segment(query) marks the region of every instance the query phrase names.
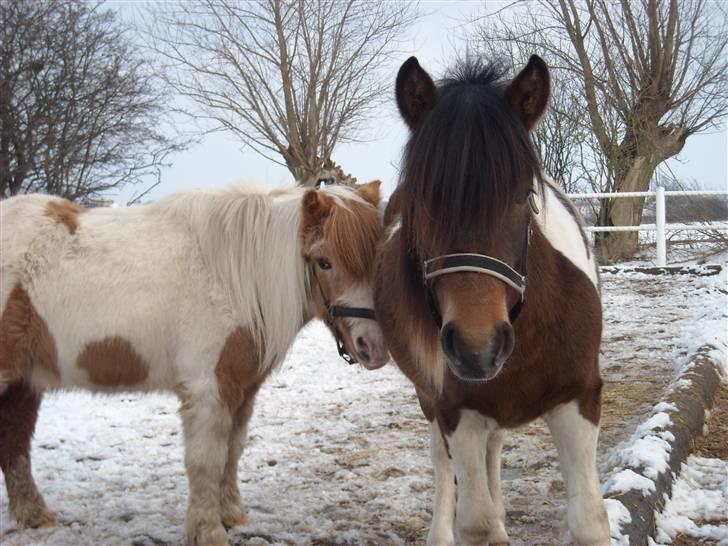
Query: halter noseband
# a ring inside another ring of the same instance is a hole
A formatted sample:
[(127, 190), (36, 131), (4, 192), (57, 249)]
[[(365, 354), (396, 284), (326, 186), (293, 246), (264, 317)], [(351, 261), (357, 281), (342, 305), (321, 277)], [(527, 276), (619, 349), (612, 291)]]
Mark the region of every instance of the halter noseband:
[(318, 287), (323, 302), (326, 309), (326, 314), (323, 320), (329, 327), (333, 331), (339, 356), (350, 365), (357, 363), (357, 359), (347, 351), (341, 335), (336, 324), (336, 319), (348, 317), (355, 318), (360, 318), (372, 320), (376, 320), (374, 309), (331, 305), (316, 274), (315, 266), (311, 266), (311, 270), (312, 276)]
[[(509, 320), (512, 324), (520, 313), (525, 302), (527, 275), (528, 250), (531, 234), (530, 215), (529, 222), (526, 228), (521, 259), (522, 263), (523, 275), (501, 260), (485, 255), (473, 253), (458, 253), (443, 255), (424, 261), (422, 266), (423, 278), (427, 301), (434, 320), (438, 327), (442, 328), (442, 319), (433, 290), (431, 280), (443, 275), (466, 272), (473, 272), (487, 275), (496, 278), (515, 290), (519, 295), (519, 299), (509, 311)], [(531, 198), (531, 209), (536, 213), (538, 212), (535, 203)]]

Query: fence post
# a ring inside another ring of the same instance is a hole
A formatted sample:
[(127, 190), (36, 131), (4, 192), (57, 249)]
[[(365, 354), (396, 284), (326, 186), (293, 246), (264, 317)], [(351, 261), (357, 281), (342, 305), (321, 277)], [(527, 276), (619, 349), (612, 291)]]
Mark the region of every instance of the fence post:
[(666, 233), (665, 226), (666, 222), (665, 203), (665, 188), (659, 185), (656, 189), (656, 243), (657, 265), (658, 267), (662, 267), (666, 266)]

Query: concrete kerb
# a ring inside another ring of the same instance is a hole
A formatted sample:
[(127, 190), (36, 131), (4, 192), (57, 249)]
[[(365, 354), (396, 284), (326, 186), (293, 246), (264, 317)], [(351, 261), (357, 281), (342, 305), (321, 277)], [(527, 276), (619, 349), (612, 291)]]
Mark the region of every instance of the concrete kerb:
[(717, 387), (721, 379), (721, 353), (713, 346), (705, 345), (683, 366), (670, 386), (664, 399), (653, 407), (651, 414), (637, 429), (628, 444), (618, 451), (604, 487), (607, 502), (619, 501), (629, 513), (629, 517), (623, 517), (618, 530), (612, 521), (612, 535), (618, 544), (628, 544), (632, 546), (646, 546), (655, 532), (655, 511), (662, 508), (666, 499), (671, 495), (673, 482), (691, 451), (692, 441), (703, 429), (707, 409), (711, 408)]

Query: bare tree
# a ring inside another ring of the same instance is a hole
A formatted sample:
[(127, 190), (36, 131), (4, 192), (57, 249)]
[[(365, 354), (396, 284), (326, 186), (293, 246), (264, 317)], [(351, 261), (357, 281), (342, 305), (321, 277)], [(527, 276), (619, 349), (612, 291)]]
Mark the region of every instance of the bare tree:
[(211, 122), (213, 130), (228, 130), (260, 154), (288, 168), (298, 183), (311, 186), (322, 179), (351, 180), (331, 159), (336, 143), (359, 138), (363, 122), (391, 89), (390, 78), (383, 78), (380, 71), (395, 45), (417, 14), (411, 3), (375, 2), (356, 0), (264, 0), (245, 2), (230, 0), (203, 0), (151, 6), (153, 23), (149, 31), (156, 48), (170, 63), (169, 79), (176, 91), (196, 103), (196, 108), (186, 110), (193, 117)]
[(129, 183), (148, 182), (150, 176), (157, 174), (166, 154), (178, 146), (160, 130), (166, 101), (154, 80), (152, 71), (136, 52), (126, 30), (113, 11), (104, 10), (98, 5), (60, 0), (0, 0), (0, 197), (29, 192), (43, 192), (60, 195), (73, 200), (94, 198), (111, 189), (118, 189)]
[[(604, 175), (600, 190), (622, 192), (645, 191), (658, 165), (679, 153), (690, 135), (719, 126), (728, 111), (728, 26), (725, 9), (720, 3), (707, 0), (542, 0), (537, 4), (520, 4), (501, 25), (508, 28), (494, 39), (501, 39), (506, 35), (524, 47), (543, 51), (552, 65), (577, 77), (584, 109), (576, 114), (586, 120), (596, 143), (596, 156), (602, 160)], [(606, 199), (600, 204), (599, 225), (627, 225), (640, 223), (645, 199)], [(632, 255), (637, 247), (637, 233), (600, 233), (597, 242), (602, 259), (608, 261)]]
[[(584, 103), (578, 90), (579, 86), (578, 81), (571, 72), (552, 68), (552, 91), (547, 112), (536, 128), (531, 134), (542, 161), (544, 171), (568, 192), (582, 191), (593, 188), (595, 184), (593, 169), (585, 167), (592, 161), (593, 138), (589, 127)], [(473, 52), (494, 62), (504, 64), (513, 75), (522, 67), (523, 61), (533, 54), (544, 54), (541, 50), (534, 51), (530, 46), (526, 46), (514, 35), (510, 26), (501, 24), (501, 19), (486, 18), (480, 20), (468, 44), (468, 53)]]

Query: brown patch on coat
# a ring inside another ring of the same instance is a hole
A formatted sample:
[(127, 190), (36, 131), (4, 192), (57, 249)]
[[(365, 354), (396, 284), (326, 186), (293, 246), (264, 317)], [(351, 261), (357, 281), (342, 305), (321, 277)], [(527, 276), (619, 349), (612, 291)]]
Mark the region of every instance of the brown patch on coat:
[(253, 336), (248, 328), (238, 327), (228, 336), (222, 349), (215, 370), (220, 396), (234, 414), (243, 406), (250, 394), (255, 393), (267, 374), (266, 371), (261, 370), (261, 352), (257, 347)]
[(65, 200), (55, 200), (48, 202), (46, 209), (46, 215), (52, 218), (56, 223), (65, 225), (70, 234), (74, 234), (78, 227), (78, 215), (88, 209), (75, 203)]
[(94, 384), (105, 387), (124, 387), (138, 385), (146, 380), (148, 376), (148, 366), (129, 341), (123, 338), (115, 336), (87, 344), (76, 360), (76, 366), (87, 371), (90, 379)]
[(10, 294), (0, 320), (0, 378), (6, 383), (17, 381), (29, 375), (34, 365), (40, 366), (57, 378), (60, 377), (57, 361), (57, 352), (55, 342), (46, 324), (33, 305), (29, 296), (21, 284), (17, 282)]
[[(602, 323), (599, 295), (588, 277), (548, 243), (537, 225), (533, 225), (528, 266), (529, 275), (526, 302), (520, 315), (513, 325), (516, 340), (514, 351), (498, 376), (484, 384), (459, 381), (447, 370), (441, 394), (437, 392), (417, 366), (411, 343), (411, 335), (417, 331), (428, 338), (431, 345), (436, 346), (439, 334), (426, 303), (420, 272), (398, 233), (383, 245), (378, 261), (375, 298), (376, 312), (391, 353), (396, 363), (415, 385), (428, 418), (434, 415), (444, 432), (452, 431), (457, 426), (461, 409), (471, 409), (493, 418), (503, 427), (514, 427), (527, 423), (560, 404), (578, 400), (582, 416), (598, 424), (601, 382), (598, 366), (598, 357)], [(479, 302), (473, 300), (472, 305), (477, 307)]]

